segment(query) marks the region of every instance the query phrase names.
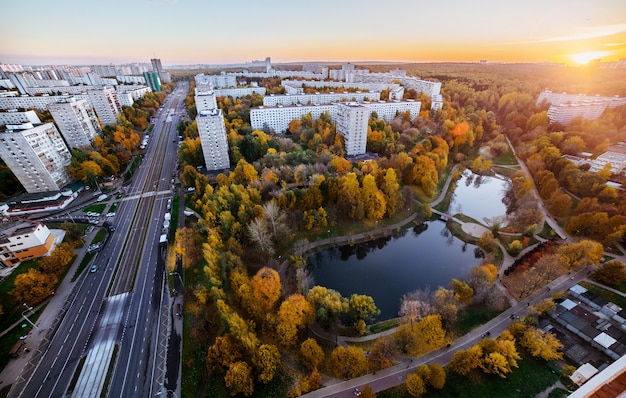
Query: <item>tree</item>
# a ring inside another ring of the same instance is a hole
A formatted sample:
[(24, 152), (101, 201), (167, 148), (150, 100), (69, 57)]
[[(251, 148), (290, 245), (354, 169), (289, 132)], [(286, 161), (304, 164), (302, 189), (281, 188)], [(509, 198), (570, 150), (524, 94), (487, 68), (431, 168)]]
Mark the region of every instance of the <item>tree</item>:
[(248, 226), (248, 231), (253, 241), (257, 242), (262, 250), (271, 253), (273, 252), (273, 247), (269, 230), (268, 232), (267, 224), (265, 220), (261, 218), (255, 218)]
[(581, 241), (574, 243), (561, 246), (558, 250), (558, 253), (566, 260), (570, 267), (575, 268), (581, 266), (597, 265), (604, 254), (604, 248), (600, 243), (589, 240), (581, 240)]
[(376, 398), (376, 395), (372, 389), (369, 385), (367, 385), (362, 388), (360, 397), (363, 398)]
[(424, 289), (419, 289), (402, 296), (399, 315), (411, 323), (419, 320), (426, 316), (431, 314), (435, 311), (434, 300), (429, 288)]
[(392, 341), (386, 336), (381, 336), (375, 340), (374, 346), (371, 349), (368, 358), (369, 368), (374, 371), (386, 368), (393, 365), (393, 360), (394, 349)]
[(280, 353), (276, 346), (269, 344), (261, 344), (255, 352), (252, 359), (257, 375), (258, 380), (265, 384), (269, 383), (273, 378), (277, 369), (281, 362)]
[(483, 370), (487, 373), (491, 373), (496, 374), (502, 378), (506, 378), (506, 374), (511, 372), (510, 367), (506, 359), (503, 355), (498, 352), (492, 352), (483, 358), (481, 366)]
[(362, 202), (366, 218), (372, 220), (377, 220), (382, 219), (386, 211), (386, 203), (384, 194), (378, 189), (374, 175), (368, 174), (364, 176), (361, 190)]
[(450, 285), (452, 289), (457, 300), (463, 304), (467, 304), (471, 303), (473, 294), (473, 290), (468, 284), (464, 282), (454, 278)]
[(325, 362), (325, 355), (323, 349), (319, 345), (316, 340), (312, 338), (309, 338), (301, 344), (300, 351), (302, 359), (302, 363), (311, 370), (317, 370), (321, 364)]
[(272, 228), (274, 239), (278, 239), (278, 233), (285, 229), (286, 216), (284, 212), (282, 212), (276, 201), (272, 200), (273, 201), (266, 202), (263, 206), (263, 210), (265, 218), (269, 224)]
[(441, 389), (444, 387), (446, 379), (446, 373), (444, 369), (440, 364), (436, 363), (432, 363), (428, 365), (430, 371), (430, 375), (428, 381), (429, 385), (436, 389)]
[(405, 382), (408, 393), (413, 397), (420, 398), (427, 392), (425, 384), (423, 380), (419, 375), (415, 373), (410, 373), (412, 374), (407, 375), (406, 382)]
[(47, 275), (34, 268), (30, 268), (27, 272), (17, 275), (14, 282), (14, 287), (10, 293), (14, 298), (17, 303), (26, 303), (27, 305), (34, 306), (42, 301), (51, 294), (57, 281), (57, 276), (53, 274), (51, 275)]
[(464, 376), (468, 374), (473, 370), (481, 366), (483, 356), (481, 347), (477, 345), (471, 347), (466, 350), (459, 350), (455, 352), (450, 363), (448, 364), (449, 369), (460, 375)]
[(182, 265), (183, 269), (187, 269), (202, 260), (202, 252), (201, 247), (198, 241), (198, 234), (191, 228), (184, 227), (176, 230), (175, 241), (174, 247), (176, 254), (180, 256), (182, 260)]
[(342, 377), (349, 378), (359, 377), (367, 373), (369, 369), (365, 356), (365, 352), (362, 348), (354, 346), (348, 346), (348, 348), (344, 348), (343, 346), (337, 346), (331, 353), (330, 365), (332, 374), (338, 378)]
[(434, 298), (435, 296), (435, 305), (436, 313), (439, 313), (445, 325), (450, 326), (454, 325), (456, 322), (458, 309), (456, 296), (452, 290), (450, 290), (440, 287), (435, 291)]
[(383, 182), (382, 187), (382, 191), (384, 192), (386, 201), (386, 212), (387, 216), (392, 217), (396, 212), (400, 205), (399, 185), (396, 173), (393, 168), (388, 168), (385, 173)]
[(592, 279), (600, 283), (615, 287), (620, 285), (626, 278), (626, 273), (625, 264), (617, 260), (612, 260), (602, 264), (592, 275)]
[(380, 314), (380, 310), (376, 306), (372, 297), (365, 295), (354, 294), (350, 297), (349, 304), (350, 312), (352, 316), (356, 321), (361, 320), (365, 322), (373, 319)]
[(251, 369), (247, 363), (242, 361), (238, 361), (230, 365), (226, 373), (224, 378), (226, 386), (230, 389), (231, 397), (241, 393), (247, 396), (253, 395), (254, 387), (254, 383)]
[(294, 344), (298, 331), (310, 323), (314, 320), (314, 310), (310, 303), (301, 294), (293, 294), (286, 299), (281, 305), (278, 312), (277, 321), (277, 331), (282, 343), (286, 346), (290, 346)]
[(315, 286), (310, 289), (307, 295), (307, 299), (313, 306), (315, 310), (316, 318), (324, 324), (328, 324), (331, 320), (340, 315), (348, 312), (349, 308), (348, 300), (342, 297), (340, 293), (334, 290), (321, 286)]
[(225, 372), (229, 369), (230, 365), (242, 359), (242, 355), (239, 348), (235, 343), (229, 334), (218, 336), (213, 344), (209, 348), (205, 360), (208, 371), (212, 371)]
[(280, 297), (282, 290), (282, 286), (278, 272), (268, 267), (262, 267), (252, 279), (251, 282), (253, 297), (263, 313), (268, 313), (272, 312), (275, 305)]
[(560, 351), (563, 347), (559, 340), (550, 332), (543, 333), (539, 328), (531, 327), (525, 331), (519, 343), (530, 352), (532, 356), (541, 358), (547, 361), (558, 359), (562, 359), (563, 354)]

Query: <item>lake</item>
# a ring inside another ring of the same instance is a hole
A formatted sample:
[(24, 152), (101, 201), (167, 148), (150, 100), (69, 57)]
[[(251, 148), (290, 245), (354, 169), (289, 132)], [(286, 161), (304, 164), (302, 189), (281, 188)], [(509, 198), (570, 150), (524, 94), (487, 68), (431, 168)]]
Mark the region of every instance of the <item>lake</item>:
[[(316, 253), (307, 259), (316, 284), (338, 291), (346, 298), (355, 293), (372, 296), (381, 313), (379, 320), (389, 319), (397, 316), (401, 298), (404, 294), (417, 289), (430, 288), (432, 292), (440, 286), (447, 287), (453, 278), (464, 279), (472, 267), (482, 262), (480, 249), (451, 235), (443, 222), (433, 221), (411, 228), (406, 229), (395, 235), (363, 243), (332, 248)], [(483, 218), (490, 218), (505, 215), (506, 209), (501, 200), (504, 194), (507, 183), (503, 178), (479, 176), (466, 170), (457, 185), (449, 213), (453, 214), (462, 213), (484, 223)]]
[(429, 287), (434, 291), (439, 286), (447, 286), (453, 278), (463, 279), (473, 266), (482, 262), (475, 251), (478, 247), (466, 243), (451, 235), (442, 221), (432, 221), (413, 228), (405, 229), (396, 235), (350, 246), (349, 245), (332, 248), (316, 253), (308, 258), (310, 269), (316, 284), (338, 291), (346, 298), (355, 293), (372, 296), (381, 313), (380, 320), (396, 317), (400, 306), (400, 299), (404, 294), (417, 289)]

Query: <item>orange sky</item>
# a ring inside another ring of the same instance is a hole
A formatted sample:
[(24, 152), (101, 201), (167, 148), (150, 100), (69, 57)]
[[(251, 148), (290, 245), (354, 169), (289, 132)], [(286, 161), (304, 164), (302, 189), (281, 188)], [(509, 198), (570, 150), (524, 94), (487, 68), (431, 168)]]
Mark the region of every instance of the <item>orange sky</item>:
[(428, 2), (421, 0), (317, 0), (313, 2), (301, 0), (240, 0), (236, 2), (209, 2), (196, 0), (109, 0), (105, 5), (77, 0), (64, 0), (62, 7), (46, 0), (6, 1), (2, 9), (8, 15), (20, 15), (26, 5), (30, 10), (27, 27), (22, 18), (6, 18), (0, 26), (0, 63), (47, 63), (144, 62), (156, 56), (166, 65), (193, 63), (231, 63), (271, 57), (273, 62), (319, 61), (396, 61), (423, 62), (450, 61), (475, 62), (482, 59), (495, 62), (564, 62), (572, 65), (598, 58), (608, 61), (626, 58), (626, 0), (449, 0), (445, 2)]

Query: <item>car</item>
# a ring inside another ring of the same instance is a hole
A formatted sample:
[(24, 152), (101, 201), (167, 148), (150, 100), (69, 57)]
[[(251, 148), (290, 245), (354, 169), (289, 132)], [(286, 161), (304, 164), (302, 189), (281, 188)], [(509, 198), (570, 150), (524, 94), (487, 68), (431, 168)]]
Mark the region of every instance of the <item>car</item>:
[(90, 270), (90, 273), (94, 273), (96, 272), (98, 268), (97, 265), (94, 264), (94, 266), (93, 264)]
[(116, 213), (114, 212), (110, 212), (105, 216), (110, 217), (115, 217)]
[(108, 228), (110, 232), (114, 232), (116, 230), (115, 226), (111, 225), (108, 227)]

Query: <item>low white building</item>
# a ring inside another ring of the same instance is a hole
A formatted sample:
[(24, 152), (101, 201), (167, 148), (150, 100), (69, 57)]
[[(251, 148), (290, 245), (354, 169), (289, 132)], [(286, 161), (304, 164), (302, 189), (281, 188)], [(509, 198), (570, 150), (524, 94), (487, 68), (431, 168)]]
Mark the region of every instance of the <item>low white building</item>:
[(33, 110), (23, 111), (19, 111), (15, 109), (14, 110), (0, 111), (0, 125), (17, 125), (25, 123), (41, 124), (41, 120), (39, 118)]
[(55, 240), (54, 236), (50, 231), (46, 225), (25, 219), (9, 218), (0, 223), (0, 265), (6, 267), (13, 267), (18, 265), (24, 261), (48, 255), (53, 248)]
[(333, 92), (325, 93), (286, 95), (271, 95), (263, 97), (263, 106), (291, 105), (302, 104), (326, 104), (338, 102), (359, 101), (380, 101), (380, 92), (349, 92), (345, 91), (338, 93)]

